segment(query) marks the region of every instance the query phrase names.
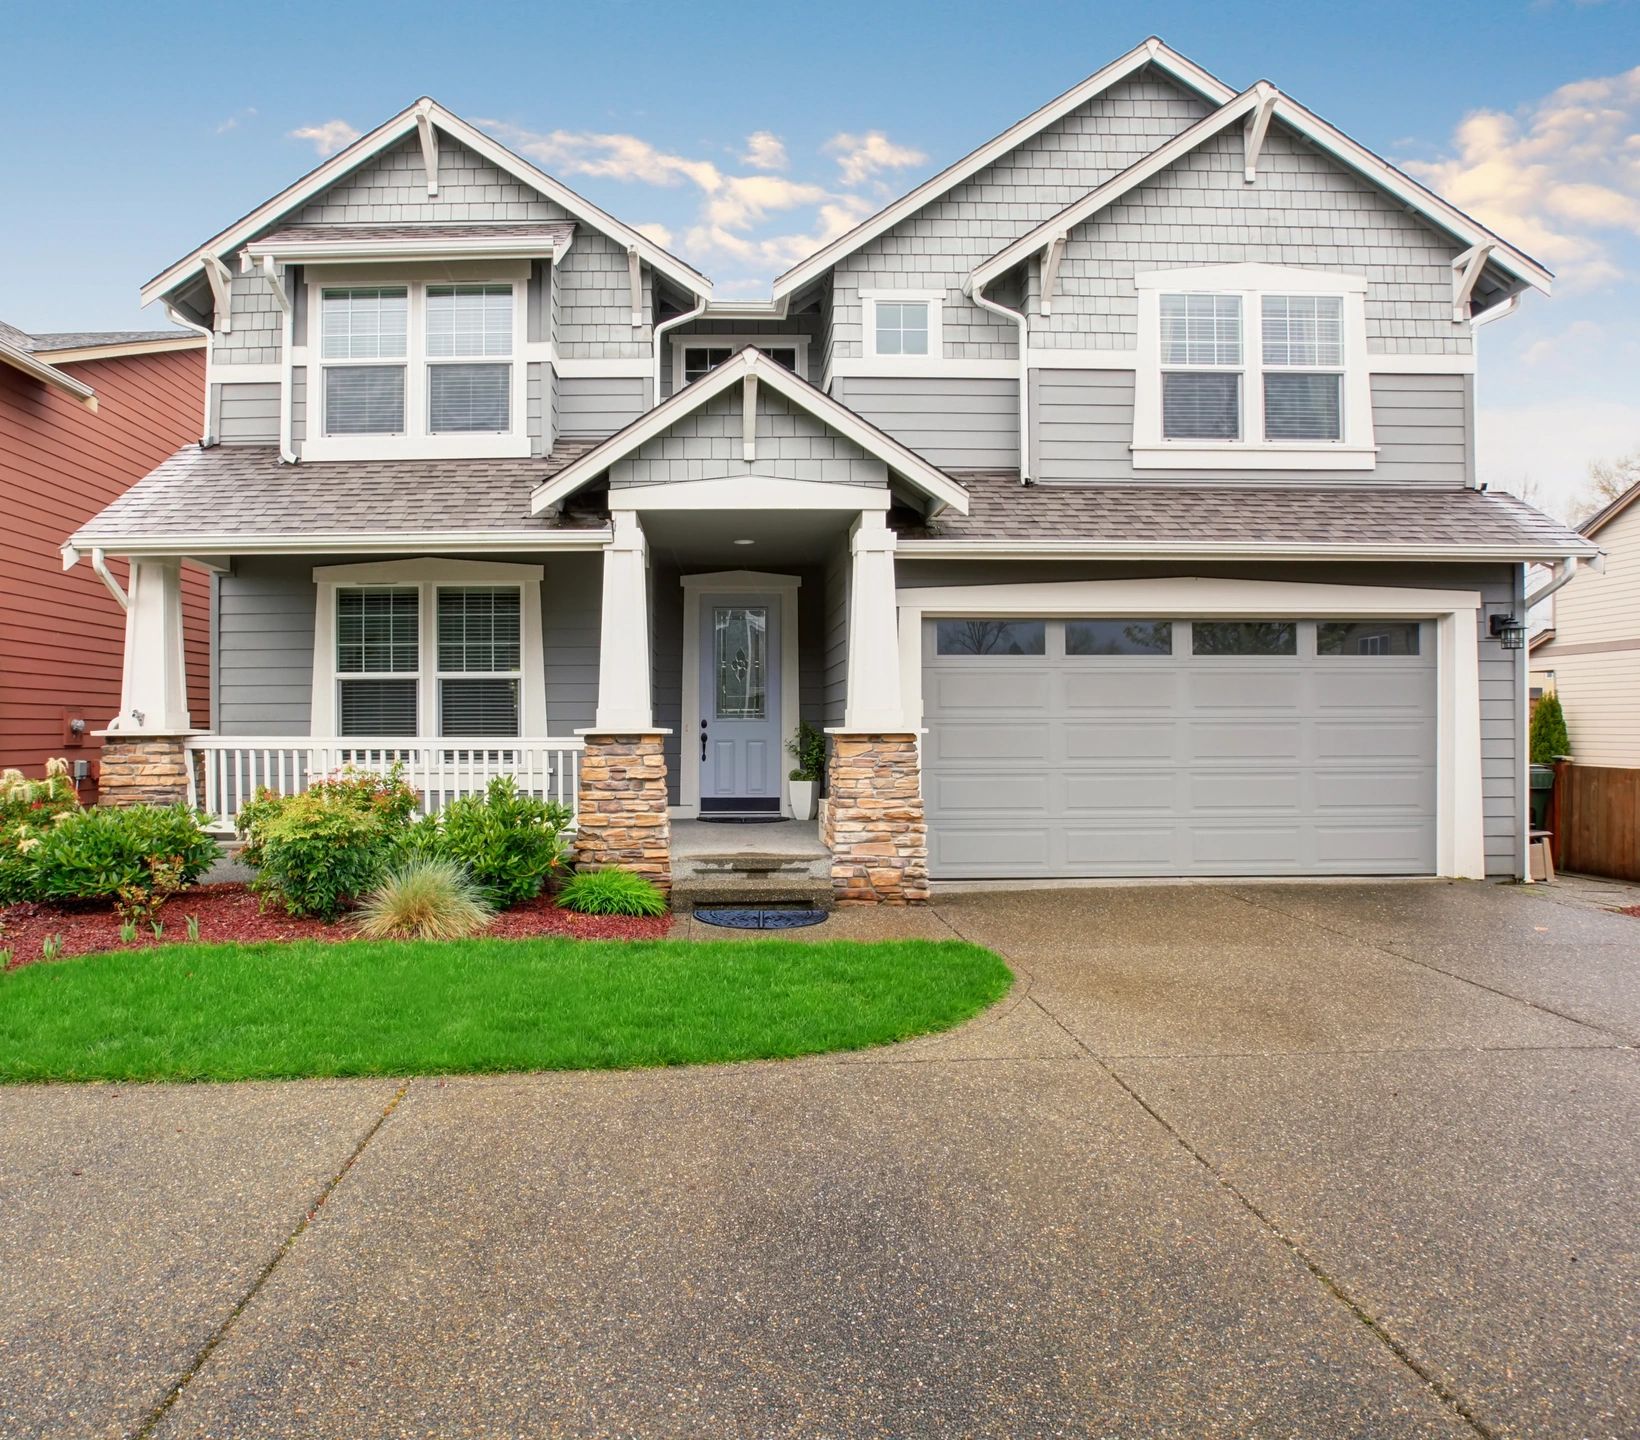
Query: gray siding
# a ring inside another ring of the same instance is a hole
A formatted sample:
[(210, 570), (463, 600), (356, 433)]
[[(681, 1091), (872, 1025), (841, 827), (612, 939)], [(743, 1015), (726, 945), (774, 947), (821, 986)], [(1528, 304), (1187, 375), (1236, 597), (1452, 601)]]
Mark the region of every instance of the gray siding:
[(751, 465), (743, 460), (741, 387), (737, 384), (680, 418), (673, 426), (609, 468), (611, 488), (750, 475), (881, 486), (887, 483), (886, 467), (850, 440), (835, 434), (809, 412), (796, 408), (766, 385), (758, 388), (757, 459)]
[(945, 355), (971, 359), (1002, 358), (1017, 354), (1015, 326), (975, 306), (962, 292), (962, 280), (976, 264), (1145, 155), (1208, 112), (1208, 104), (1150, 67), (1089, 101), (839, 263), (833, 273), (832, 353), (838, 357), (858, 357), (861, 350), (861, 289), (943, 288)]
[[(1484, 605), (1508, 609), (1516, 605), (1522, 569), (1519, 565), (1400, 565), (1300, 564), (1284, 567), (1195, 563), (1186, 571), (1163, 564), (1110, 565), (1026, 562), (918, 561), (900, 557), (896, 582), (903, 588), (932, 586), (1092, 580), (1177, 575), (1469, 590), (1480, 593)], [(1487, 874), (1518, 878), (1523, 852), (1524, 800), (1523, 703), (1525, 679), (1524, 652), (1509, 652), (1487, 635), (1484, 607), (1480, 619), (1479, 661), (1483, 807)]]
[[(237, 558), (230, 573), (220, 576), (217, 588), (217, 644), (213, 647), (216, 731), (224, 735), (307, 735), (310, 731), (316, 591), (311, 572), (316, 566), (334, 562), (328, 557)], [(602, 556), (589, 553), (542, 557), (538, 555), (507, 557), (522, 563), (544, 563), (542, 594), (546, 717), (550, 734), (564, 737), (593, 723), (597, 695)]]
[(1133, 469), (1130, 447), (1133, 439), (1134, 372), (1125, 370), (1033, 370), (1032, 375), (1032, 447), (1035, 478), (1048, 483), (1130, 481), (1166, 485), (1176, 475), (1231, 484), (1352, 486), (1390, 484), (1462, 487), (1469, 480), (1470, 389), (1462, 375), (1372, 375), (1371, 384), (1374, 433), (1379, 452), (1373, 472), (1323, 471), (1212, 471), (1166, 472)]
[(846, 539), (840, 546), (835, 547), (824, 572), (822, 683), (822, 702), (823, 724), (838, 727), (844, 723), (847, 698), (848, 626), (849, 595), (851, 579), (851, 557)]
[(212, 339), (211, 358), (218, 365), (274, 363), (280, 360), (283, 328), (282, 314), (266, 279), (260, 274), (245, 275), (235, 274), (230, 279), (230, 308), (233, 328), (229, 331), (217, 329)]
[(892, 377), (836, 377), (832, 388), (834, 396), (865, 418), (936, 465), (951, 468), (990, 469), (1019, 467), (1018, 381), (1005, 378), (990, 379), (896, 376)]
[(544, 455), (550, 447), (548, 443), (546, 427), (546, 402), (544, 396), (546, 365), (538, 363), (530, 363), (527, 368), (526, 393), (526, 414), (527, 430), (531, 444), (531, 454), (537, 456)]
[(606, 437), (643, 415), (647, 408), (648, 381), (640, 377), (564, 377), (553, 374), (556, 434), (567, 438)]
[(307, 367), (297, 366), (292, 369), (292, 444), (296, 454), (300, 456), (302, 443), (306, 440), (307, 424)]
[(217, 423), (216, 433), (222, 444), (270, 445), (278, 443), (280, 386), (276, 383), (252, 383), (248, 384), (225, 384), (214, 387), (213, 407)]
[(1132, 280), (1137, 272), (1159, 268), (1250, 262), (1341, 271), (1366, 277), (1366, 332), (1369, 351), (1390, 354), (1469, 353), (1469, 327), (1451, 322), (1451, 261), (1462, 245), (1435, 231), (1369, 182), (1307, 146), (1277, 122), (1260, 154), (1258, 183), (1244, 183), (1242, 128), (1233, 124), (1072, 231), (1063, 257), (1051, 316), (1032, 317), (1032, 347), (1132, 348), (1136, 343), (1137, 299)]
[(676, 340), (708, 342), (716, 336), (765, 337), (770, 345), (789, 342), (795, 337), (808, 337), (807, 368), (800, 367), (800, 375), (817, 386), (822, 378), (825, 323), (824, 316), (816, 309), (791, 315), (786, 320), (697, 320), (666, 333), (662, 338), (661, 374), (663, 398), (675, 392), (673, 361)]

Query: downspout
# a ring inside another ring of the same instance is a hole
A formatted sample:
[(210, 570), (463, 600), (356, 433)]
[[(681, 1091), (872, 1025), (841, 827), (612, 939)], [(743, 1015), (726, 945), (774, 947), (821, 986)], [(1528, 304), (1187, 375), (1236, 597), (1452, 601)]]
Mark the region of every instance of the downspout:
[(167, 300), (163, 307), (168, 318), (175, 324), (203, 336), (207, 342), (207, 376), (204, 388), (204, 409), (200, 444), (202, 448), (208, 448), (216, 443), (210, 427), (211, 402), (210, 397), (209, 364), (215, 334), (208, 328), (188, 319)]
[(92, 569), (124, 612), (130, 610), (130, 598), (106, 566), (105, 552), (100, 548), (93, 548), (91, 554)]
[(695, 307), (667, 320), (656, 323), (653, 327), (652, 339), (653, 347), (653, 381), (651, 408), (661, 403), (660, 390), (662, 370), (663, 336), (679, 326), (702, 315), (707, 306), (708, 300), (706, 296), (698, 296)]
[(972, 300), (982, 308), (1000, 317), (1013, 321), (1018, 328), (1019, 384), (1020, 482), (1023, 486), (1034, 483), (1030, 473), (1029, 368), (1028, 318), (1023, 309), (1015, 310), (985, 297), (982, 286), (973, 287), (971, 276), (964, 280), (964, 289)]
[(1605, 553), (1601, 552), (1593, 557), (1566, 556), (1557, 563), (1555, 577), (1523, 599), (1524, 609), (1528, 611), (1566, 585), (1575, 577), (1581, 564), (1588, 564), (1589, 568), (1597, 573), (1603, 572), (1605, 567)]

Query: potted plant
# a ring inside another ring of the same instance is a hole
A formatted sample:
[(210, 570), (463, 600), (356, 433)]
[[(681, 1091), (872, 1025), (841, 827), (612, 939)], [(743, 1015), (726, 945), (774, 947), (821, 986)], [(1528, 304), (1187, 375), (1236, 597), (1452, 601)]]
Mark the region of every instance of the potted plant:
[(1563, 710), (1557, 695), (1551, 691), (1539, 699), (1531, 717), (1529, 744), (1530, 758), (1531, 824), (1534, 829), (1546, 829), (1548, 808), (1555, 778), (1554, 762), (1567, 756), (1570, 750), (1569, 738)]
[(793, 819), (805, 821), (814, 817), (816, 791), (825, 766), (826, 752), (826, 737), (820, 729), (805, 721), (800, 723), (797, 735), (787, 742), (787, 748), (797, 763), (788, 776)]

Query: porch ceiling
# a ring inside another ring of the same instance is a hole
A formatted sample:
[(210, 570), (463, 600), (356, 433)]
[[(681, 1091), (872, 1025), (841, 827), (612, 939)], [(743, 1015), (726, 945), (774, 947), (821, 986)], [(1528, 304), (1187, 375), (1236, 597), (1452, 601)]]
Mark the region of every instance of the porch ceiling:
[[(846, 540), (849, 526), (857, 516), (849, 512), (768, 512), (677, 511), (644, 513), (642, 523), (652, 555), (681, 567), (768, 570), (783, 567), (820, 564)], [(734, 541), (750, 539), (754, 543), (740, 546)]]

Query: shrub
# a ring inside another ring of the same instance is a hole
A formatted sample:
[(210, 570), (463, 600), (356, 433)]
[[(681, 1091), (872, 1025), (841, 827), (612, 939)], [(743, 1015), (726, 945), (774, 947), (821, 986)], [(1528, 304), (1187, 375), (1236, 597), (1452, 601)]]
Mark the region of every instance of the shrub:
[(449, 940), (467, 937), (483, 927), (495, 915), (492, 907), (459, 864), (447, 859), (424, 856), (404, 861), (386, 874), (360, 907), (359, 933), (369, 939), (420, 939)]
[(60, 758), (48, 761), (46, 779), (31, 782), (15, 769), (0, 770), (0, 906), (38, 898), (33, 892), (33, 867), (27, 855), (52, 827), (58, 817), (81, 809), (76, 791), (68, 778), (68, 763)]
[(76, 809), (60, 813), (46, 831), (25, 840), (19, 848), (27, 868), (28, 898), (47, 901), (112, 899), (128, 919), (148, 918), (169, 895), (198, 879), (219, 856), (218, 843), (202, 829), (202, 817), (181, 805), (166, 807), (139, 805), (121, 808)]
[(348, 770), (319, 781), (298, 795), (278, 796), (264, 789), (239, 812), (239, 826), (246, 843), (239, 858), (258, 870), (252, 888), (276, 900), (292, 915), (333, 919), (379, 881), (386, 869), (402, 854), (419, 797), (402, 779), (401, 766), (395, 765), (385, 774)]
[(565, 885), (557, 898), (561, 906), (584, 914), (635, 916), (655, 916), (667, 913), (667, 902), (657, 887), (645, 877), (619, 868), (608, 868), (575, 874)]
[(572, 816), (566, 807), (518, 792), (513, 777), (495, 777), (484, 794), (460, 798), (416, 825), (412, 840), (418, 853), (447, 859), (461, 866), (492, 904), (503, 908), (537, 896), (549, 877), (562, 868), (565, 849), (561, 833)]
[(1532, 764), (1551, 765), (1557, 756), (1570, 754), (1570, 741), (1562, 707), (1557, 695), (1551, 692), (1541, 697), (1532, 715), (1530, 730), (1530, 759)]
[(787, 748), (797, 763), (789, 775), (789, 779), (801, 781), (819, 781), (824, 772), (826, 763), (827, 743), (824, 732), (806, 721), (801, 721), (796, 737), (787, 742)]

